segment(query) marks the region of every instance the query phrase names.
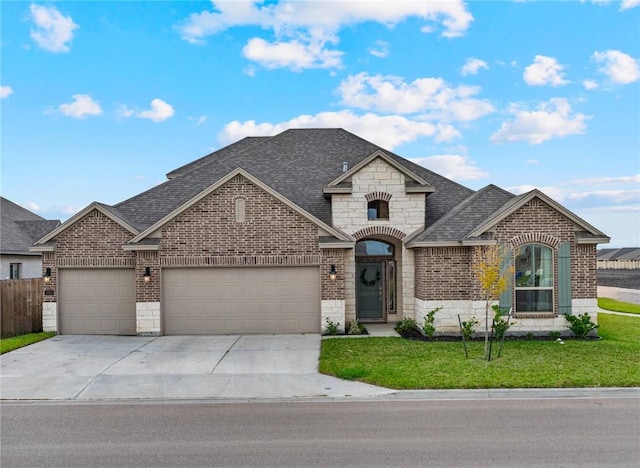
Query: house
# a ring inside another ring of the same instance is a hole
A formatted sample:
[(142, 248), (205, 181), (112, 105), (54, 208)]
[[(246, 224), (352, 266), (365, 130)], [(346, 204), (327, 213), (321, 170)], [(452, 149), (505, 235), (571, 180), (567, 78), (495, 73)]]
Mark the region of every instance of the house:
[(607, 270), (636, 270), (640, 269), (640, 248), (633, 248), (603, 249), (597, 250), (597, 268)]
[(434, 323), (439, 331), (458, 330), (457, 313), (464, 319), (485, 314), (481, 292), (470, 271), (474, 247), (499, 243), (507, 246), (516, 271), (509, 291), (500, 298), (501, 306), (512, 307), (518, 318), (514, 330), (540, 332), (567, 328), (562, 314), (596, 313), (596, 244), (608, 242), (607, 236), (538, 190), (516, 196), (494, 185), (473, 191), (342, 129), (290, 129), (272, 137), (247, 137), (167, 174), (167, 182), (113, 206), (94, 202), (36, 242), (32, 250), (44, 253), (44, 266), (51, 274), (44, 291), (43, 328), (66, 334), (167, 334), (284, 333), (321, 332), (329, 319), (343, 327), (350, 322), (396, 322), (407, 316), (420, 322), (431, 309), (443, 306)]
[(0, 198), (0, 279), (11, 279), (34, 278), (42, 277), (42, 254), (38, 252), (33, 252), (29, 250), (33, 243), (60, 224), (60, 220), (47, 220), (1, 196)]

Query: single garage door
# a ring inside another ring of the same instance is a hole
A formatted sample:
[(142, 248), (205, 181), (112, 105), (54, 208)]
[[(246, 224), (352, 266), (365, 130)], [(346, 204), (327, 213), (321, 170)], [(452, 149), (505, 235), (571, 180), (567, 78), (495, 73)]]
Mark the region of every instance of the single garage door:
[(163, 332), (168, 335), (183, 334), (239, 334), (262, 333), (318, 333), (320, 329), (320, 280), (318, 267), (257, 267), (229, 268), (176, 268), (162, 270), (162, 282)]
[(60, 333), (66, 334), (136, 335), (135, 274), (134, 269), (60, 269), (58, 281)]

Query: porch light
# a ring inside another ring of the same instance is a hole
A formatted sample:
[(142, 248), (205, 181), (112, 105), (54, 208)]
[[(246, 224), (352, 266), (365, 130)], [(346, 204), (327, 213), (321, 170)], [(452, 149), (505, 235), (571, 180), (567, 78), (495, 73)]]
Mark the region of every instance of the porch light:
[(149, 281), (150, 283), (151, 275), (150, 267), (145, 267), (144, 276), (143, 274), (144, 282), (148, 283)]
[(329, 277), (329, 279), (333, 281), (336, 280), (337, 275), (336, 268), (335, 264), (332, 264), (330, 268)]
[(51, 279), (51, 268), (47, 266), (43, 279), (45, 283), (49, 283)]

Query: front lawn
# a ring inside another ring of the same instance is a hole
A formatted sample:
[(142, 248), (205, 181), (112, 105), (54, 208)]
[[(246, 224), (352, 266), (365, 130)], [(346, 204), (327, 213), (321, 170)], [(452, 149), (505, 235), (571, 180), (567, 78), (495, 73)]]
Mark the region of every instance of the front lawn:
[(319, 366), (320, 372), (348, 380), (356, 380), (388, 388), (401, 389), (505, 388), (599, 387), (620, 386), (640, 386), (640, 318), (600, 314), (598, 318), (600, 341), (567, 339), (562, 343), (550, 340), (530, 340), (506, 341), (500, 358), (494, 357), (490, 363), (482, 359), (484, 342), (476, 341), (469, 343), (469, 359), (465, 358), (462, 342), (430, 342), (412, 341), (401, 338), (376, 337), (352, 339), (323, 339)]
[(622, 312), (637, 314), (640, 314), (640, 305), (626, 302), (624, 302), (609, 298), (598, 298), (598, 307), (606, 310)]
[(38, 333), (32, 333), (8, 338), (0, 339), (0, 355), (14, 350), (49, 338), (56, 335), (54, 332), (42, 332)]

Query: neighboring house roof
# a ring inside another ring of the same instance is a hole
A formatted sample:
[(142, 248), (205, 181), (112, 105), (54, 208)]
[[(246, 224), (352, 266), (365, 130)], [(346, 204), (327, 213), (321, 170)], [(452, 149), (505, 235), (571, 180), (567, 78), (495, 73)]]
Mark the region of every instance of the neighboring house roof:
[(36, 214), (18, 205), (3, 197), (0, 197), (0, 216), (1, 220), (0, 231), (0, 253), (4, 254), (25, 255), (38, 255), (29, 251), (29, 247), (37, 240), (61, 224), (59, 220), (47, 220)]
[(602, 261), (613, 261), (640, 260), (640, 248), (633, 247), (635, 248), (604, 249), (598, 250), (597, 255), (597, 260)]

